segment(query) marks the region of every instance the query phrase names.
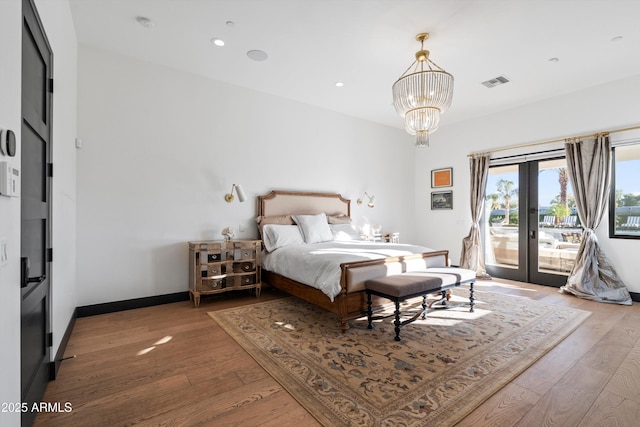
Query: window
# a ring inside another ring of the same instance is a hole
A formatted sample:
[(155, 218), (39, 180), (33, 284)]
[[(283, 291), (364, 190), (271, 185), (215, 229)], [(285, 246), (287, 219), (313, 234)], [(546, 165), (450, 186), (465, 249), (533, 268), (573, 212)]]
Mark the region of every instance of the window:
[(631, 238), (640, 239), (640, 143), (634, 144), (617, 146), (613, 148), (612, 174), (611, 193), (609, 207), (609, 238)]

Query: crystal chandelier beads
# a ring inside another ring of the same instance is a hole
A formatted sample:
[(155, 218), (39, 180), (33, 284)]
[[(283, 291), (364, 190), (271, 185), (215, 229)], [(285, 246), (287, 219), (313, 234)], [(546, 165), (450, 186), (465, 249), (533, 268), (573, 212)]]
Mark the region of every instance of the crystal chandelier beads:
[(416, 59), (400, 78), (395, 82), (392, 88), (394, 109), (405, 118), (405, 127), (407, 132), (412, 135), (416, 135), (416, 146), (428, 146), (429, 134), (437, 130), (440, 120), (440, 115), (448, 110), (452, 102), (454, 80), (452, 75), (441, 68), (429, 59), (429, 51), (422, 49), (424, 41), (429, 35), (423, 32), (415, 37), (421, 44), (421, 50), (416, 53)]

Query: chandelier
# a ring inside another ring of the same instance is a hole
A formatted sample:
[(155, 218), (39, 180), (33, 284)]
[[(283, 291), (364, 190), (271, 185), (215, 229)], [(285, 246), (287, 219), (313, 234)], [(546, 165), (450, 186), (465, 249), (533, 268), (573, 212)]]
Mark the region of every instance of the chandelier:
[(452, 102), (454, 77), (429, 59), (429, 51), (423, 48), (424, 41), (429, 37), (429, 33), (419, 33), (415, 39), (421, 43), (421, 48), (415, 55), (416, 59), (394, 84), (392, 88), (393, 96), (393, 103), (396, 111), (405, 118), (405, 127), (407, 132), (412, 135), (416, 135), (416, 147), (425, 147), (429, 145), (429, 134), (437, 130), (440, 120), (440, 115), (448, 109)]

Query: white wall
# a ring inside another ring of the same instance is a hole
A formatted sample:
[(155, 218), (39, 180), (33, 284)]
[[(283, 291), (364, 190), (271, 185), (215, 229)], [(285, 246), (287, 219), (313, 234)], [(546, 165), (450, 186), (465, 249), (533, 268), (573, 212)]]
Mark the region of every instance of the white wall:
[[(452, 263), (459, 264), (462, 240), (468, 234), (471, 221), (469, 196), (470, 184), (468, 154), (503, 147), (549, 140), (638, 125), (640, 121), (640, 75), (582, 91), (465, 122), (446, 125), (446, 114), (442, 119), (443, 125), (431, 138), (431, 147), (418, 152), (415, 162), (416, 168), (416, 213), (418, 233), (421, 239), (432, 241), (435, 247), (450, 249)], [(601, 245), (630, 291), (640, 293), (640, 266), (637, 261), (637, 254), (640, 247), (640, 240), (608, 239), (608, 219), (606, 215), (596, 231)], [(431, 211), (429, 206), (430, 182), (429, 170), (449, 166), (454, 167), (454, 209), (450, 211)]]
[[(55, 176), (53, 183), (53, 235), (54, 261), (52, 269), (52, 325), (54, 337), (53, 356), (58, 349), (62, 337), (77, 304), (75, 294), (75, 249), (76, 245), (75, 222), (75, 155), (72, 148), (75, 134), (76, 76), (77, 42), (67, 0), (54, 2), (38, 0), (36, 4), (54, 53), (54, 74), (55, 82), (53, 130), (53, 159)], [(0, 236), (8, 239), (9, 264), (0, 267), (0, 339), (2, 343), (0, 354), (0, 402), (20, 402), (21, 391), (20, 374), (20, 198), (0, 197)], [(0, 157), (0, 161), (7, 161), (14, 167), (21, 168), (20, 130), (21, 116), (21, 58), (22, 0), (1, 0), (0, 5), (0, 128), (10, 128), (16, 133), (18, 145), (17, 156), (13, 158)], [(14, 426), (20, 424), (20, 414), (2, 412), (0, 416), (0, 426)]]
[[(405, 243), (413, 240), (413, 148), (411, 138), (402, 131), (265, 94), (233, 86), (82, 45), (79, 50), (78, 115), (79, 133), (84, 145), (78, 155), (78, 306), (184, 291), (188, 289), (188, 240), (221, 239), (220, 231), (227, 226), (247, 228), (239, 237), (257, 237), (255, 196), (277, 189), (339, 192), (352, 199), (352, 216), (360, 222), (365, 214), (371, 223), (382, 224), (385, 231), (399, 231)], [(225, 203), (224, 196), (234, 183), (241, 184), (250, 199), (244, 203)], [(376, 207), (371, 210), (354, 202), (365, 190), (376, 196)]]
[[(0, 196), (0, 237), (7, 239), (9, 263), (0, 267), (0, 341), (2, 345), (0, 352), (0, 402), (20, 402), (20, 285), (20, 199)], [(19, 142), (20, 134), (21, 112), (20, 108), (21, 98), (20, 84), (21, 80), (21, 14), (22, 9), (20, 0), (0, 1), (0, 97), (0, 128), (13, 130)], [(0, 412), (0, 426), (20, 425), (20, 414)], [(0, 161), (6, 161), (13, 167), (20, 168), (19, 143), (17, 157), (10, 158), (0, 155)]]

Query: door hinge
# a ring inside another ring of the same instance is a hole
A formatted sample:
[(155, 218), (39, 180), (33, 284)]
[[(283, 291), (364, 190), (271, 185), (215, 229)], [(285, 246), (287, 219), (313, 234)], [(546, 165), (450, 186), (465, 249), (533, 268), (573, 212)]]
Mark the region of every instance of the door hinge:
[(47, 254), (46, 252), (47, 260), (45, 261), (49, 262), (52, 262), (53, 260), (53, 249), (51, 248), (47, 248)]
[(54, 80), (55, 79), (52, 78), (48, 79), (48, 91), (49, 93), (53, 93), (54, 91)]
[(53, 164), (51, 163), (47, 163), (47, 176), (49, 177), (53, 177)]
[(53, 335), (50, 331), (50, 333), (47, 333), (47, 341), (46, 346), (48, 347), (52, 347), (53, 345)]

